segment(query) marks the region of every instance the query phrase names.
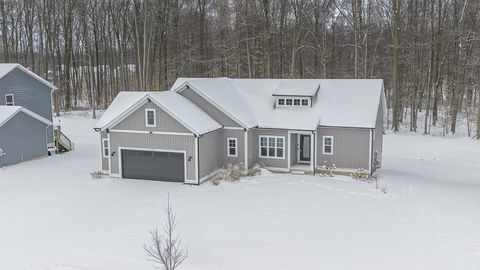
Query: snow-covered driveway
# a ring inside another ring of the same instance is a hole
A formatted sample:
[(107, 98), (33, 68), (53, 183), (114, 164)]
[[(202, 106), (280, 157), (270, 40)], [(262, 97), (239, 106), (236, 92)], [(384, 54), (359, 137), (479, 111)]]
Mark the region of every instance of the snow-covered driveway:
[(480, 143), (467, 139), (452, 139), (405, 135), (385, 135), (384, 164), (379, 184), (387, 186), (387, 195), (376, 190), (374, 185), (352, 180), (348, 177), (323, 178), (318, 176), (306, 176), (274, 174), (242, 179), (240, 183), (215, 186), (208, 183), (198, 186), (130, 180), (92, 179), (88, 173), (98, 169), (100, 162), (99, 136), (91, 128), (94, 122), (77, 115), (62, 119), (63, 129), (73, 138), (77, 148), (74, 152), (25, 163), (0, 170), (0, 269), (106, 269), (153, 269), (142, 248), (144, 243), (148, 243), (150, 230), (163, 225), (166, 198), (169, 194), (179, 222), (178, 231), (190, 254), (180, 269), (370, 269), (480, 269)]

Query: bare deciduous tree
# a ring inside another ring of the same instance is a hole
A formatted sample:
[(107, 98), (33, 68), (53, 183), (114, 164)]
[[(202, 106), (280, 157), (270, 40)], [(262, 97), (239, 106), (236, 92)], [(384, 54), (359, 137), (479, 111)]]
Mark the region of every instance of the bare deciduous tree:
[(151, 232), (151, 240), (152, 242), (149, 246), (145, 245), (144, 248), (150, 260), (159, 265), (164, 270), (175, 270), (180, 264), (184, 262), (188, 255), (188, 251), (181, 249), (181, 241), (179, 237), (175, 235), (175, 230), (177, 225), (176, 216), (170, 203), (169, 196), (168, 198), (166, 212), (166, 223), (163, 229), (163, 232), (159, 232), (158, 228)]

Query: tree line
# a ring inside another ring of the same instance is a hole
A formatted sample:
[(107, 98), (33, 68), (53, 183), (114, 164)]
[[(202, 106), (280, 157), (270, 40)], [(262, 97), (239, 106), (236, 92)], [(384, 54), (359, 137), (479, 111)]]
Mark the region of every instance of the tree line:
[(480, 125), (480, 1), (476, 0), (62, 0), (0, 0), (0, 59), (6, 62), (19, 62), (53, 82), (60, 89), (54, 94), (55, 110), (69, 110), (81, 107), (107, 107), (119, 90), (167, 90), (178, 77), (215, 77), (222, 76), (248, 78), (380, 78), (384, 80), (390, 119), (389, 127), (397, 131), (403, 121), (408, 120), (411, 130), (429, 133), (431, 126), (442, 126), (445, 132), (455, 133), (457, 122), (467, 120), (470, 135), (480, 138), (480, 133), (472, 127)]

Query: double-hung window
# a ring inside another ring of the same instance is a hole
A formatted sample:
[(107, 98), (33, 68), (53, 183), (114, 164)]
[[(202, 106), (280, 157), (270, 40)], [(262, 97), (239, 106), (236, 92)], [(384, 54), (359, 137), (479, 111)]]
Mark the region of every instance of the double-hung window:
[(333, 155), (334, 141), (334, 137), (332, 136), (323, 136), (323, 154), (326, 155)]
[(109, 141), (108, 139), (102, 139), (102, 150), (103, 156), (104, 158), (108, 158), (110, 156)]
[(5, 97), (5, 105), (8, 106), (14, 106), (14, 95), (12, 94), (6, 94)]
[(273, 158), (284, 158), (284, 137), (272, 136), (261, 136), (259, 137), (260, 149), (260, 157)]
[(227, 156), (230, 157), (236, 157), (238, 156), (237, 151), (237, 138), (227, 138)]
[(145, 111), (146, 127), (156, 127), (156, 110), (154, 109), (146, 109)]

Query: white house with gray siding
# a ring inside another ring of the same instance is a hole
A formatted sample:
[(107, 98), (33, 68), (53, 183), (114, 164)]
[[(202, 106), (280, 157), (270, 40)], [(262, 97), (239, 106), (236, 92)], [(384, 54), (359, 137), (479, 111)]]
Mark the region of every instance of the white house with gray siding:
[(271, 170), (287, 172), (302, 170), (314, 170), (323, 165), (334, 166), (341, 171), (366, 170), (371, 173), (381, 166), (385, 101), (382, 80), (370, 79), (348, 79), (342, 80), (324, 79), (241, 79), (219, 78), (179, 78), (169, 91), (155, 92), (120, 92), (94, 128), (100, 133), (100, 138), (103, 172), (115, 177), (180, 182), (198, 184), (207, 179), (214, 172), (230, 163), (242, 163), (246, 169), (260, 162)]

